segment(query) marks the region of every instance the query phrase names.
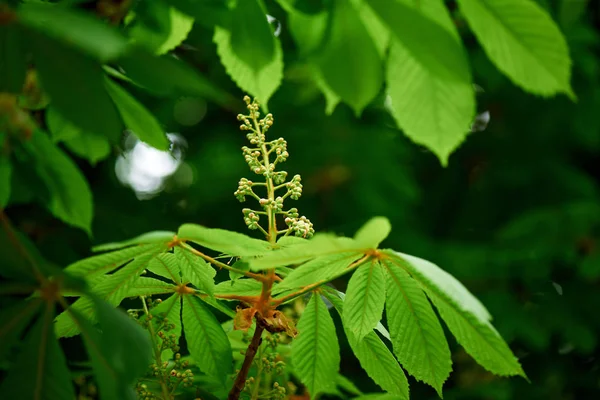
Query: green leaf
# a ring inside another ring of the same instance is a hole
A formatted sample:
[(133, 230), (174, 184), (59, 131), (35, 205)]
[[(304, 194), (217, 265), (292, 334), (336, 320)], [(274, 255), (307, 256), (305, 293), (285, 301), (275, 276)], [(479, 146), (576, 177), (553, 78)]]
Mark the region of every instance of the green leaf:
[(332, 280), (343, 274), (351, 271), (346, 268), (359, 257), (353, 253), (343, 253), (327, 256), (323, 256), (307, 262), (294, 269), (281, 283), (277, 283), (273, 288), (273, 294), (281, 293), (287, 290), (301, 288), (319, 282), (323, 282)]
[(362, 393), (358, 387), (348, 378), (340, 374), (338, 374), (336, 378), (336, 385), (344, 391), (353, 395), (361, 395)]
[(111, 304), (118, 305), (122, 300), (128, 296), (128, 291), (150, 262), (154, 258), (155, 254), (144, 254), (137, 257), (131, 262), (116, 272), (110, 275), (95, 285), (92, 289), (93, 293), (98, 294), (100, 298), (110, 302)]
[[(250, 269), (250, 267), (246, 260), (239, 259), (231, 266), (241, 271), (248, 272)], [(229, 274), (230, 280), (234, 281), (235, 280), (245, 275), (243, 273), (239, 272), (231, 271), (230, 269)]]
[(354, 237), (355, 241), (367, 247), (377, 248), (382, 241), (388, 236), (391, 231), (391, 225), (389, 221), (386, 217), (374, 217), (362, 226), (356, 233)]
[(144, 254), (151, 253), (155, 253), (166, 250), (166, 246), (151, 244), (146, 244), (126, 248), (116, 251), (94, 256), (80, 260), (66, 267), (64, 272), (76, 276), (83, 277), (89, 280), (93, 279), (110, 272), (131, 260)]
[(115, 242), (94, 246), (92, 249), (93, 252), (109, 251), (140, 244), (162, 244), (166, 246), (169, 242), (173, 241), (175, 237), (175, 232), (167, 231), (151, 231), (121, 242)]
[(25, 81), (27, 68), (27, 55), (23, 35), (18, 25), (12, 24), (0, 25), (0, 92), (8, 92), (17, 94), (21, 93)]
[[(46, 36), (59, 40), (65, 44), (89, 55), (103, 62), (109, 61), (124, 53), (128, 47), (128, 41), (114, 28), (96, 18), (92, 17), (90, 13), (84, 13), (70, 8), (40, 3), (33, 3), (29, 2), (20, 6), (17, 11), (18, 19), (21, 24)], [(64, 70), (69, 74), (73, 66), (55, 54), (54, 56), (62, 66), (69, 64), (70, 68)], [(88, 96), (93, 97), (92, 92)]]
[(255, 74), (259, 74), (264, 68), (271, 64), (276, 54), (275, 45), (275, 37), (270, 25), (267, 20), (262, 0), (247, 0), (245, 1), (238, 1), (235, 7), (231, 12), (231, 18), (232, 18), (230, 30), (231, 36), (231, 49), (236, 56), (253, 70)]
[(54, 308), (53, 304), (49, 303), (41, 317), (35, 323), (23, 341), (22, 350), (15, 364), (11, 366), (6, 377), (0, 386), (0, 398), (7, 399), (60, 400), (75, 400), (75, 394), (65, 357), (55, 336), (53, 328)]
[(405, 400), (408, 398), (405, 396), (401, 395), (397, 395), (389, 393), (374, 393), (372, 394), (366, 394), (359, 397), (354, 398), (353, 400)]
[[(362, 340), (357, 340), (355, 335), (349, 330), (344, 328), (349, 344), (362, 367), (372, 380), (383, 389), (390, 393), (398, 396), (404, 400), (409, 400), (409, 385), (406, 377), (402, 369), (393, 355), (377, 334), (373, 331), (369, 332)], [(330, 300), (340, 315), (341, 317), (343, 313), (343, 303), (338, 294), (331, 291), (325, 291), (325, 297)]]
[(200, 257), (180, 247), (175, 247), (175, 255), (180, 265), (182, 276), (184, 281), (190, 282), (199, 289), (207, 293), (212, 296), (214, 293), (214, 278), (216, 274), (215, 269)]
[(180, 10), (189, 15), (195, 17), (197, 23), (201, 23), (207, 27), (211, 28), (217, 25), (225, 27), (230, 27), (231, 11), (226, 4), (230, 3), (226, 0), (206, 0), (202, 1), (194, 0), (170, 0), (169, 3)]
[(201, 301), (193, 296), (184, 296), (183, 301), (183, 324), (186, 339), (190, 353), (196, 362), (201, 371), (217, 379), (224, 384), (227, 382), (229, 374), (233, 372), (233, 360), (230, 342), (222, 328), (212, 313), (207, 310), (202, 304)]
[[(153, 323), (155, 327), (155, 332), (162, 331), (164, 332), (166, 337), (173, 335), (175, 335), (175, 342), (178, 344), (182, 333), (181, 310), (181, 296), (175, 294), (163, 301), (158, 305), (151, 309), (151, 314), (156, 317), (162, 315), (167, 318), (167, 323), (158, 324), (158, 318), (153, 318)], [(168, 348), (162, 352), (161, 357), (163, 361), (172, 360), (174, 353)], [(162, 346), (164, 340), (158, 337), (158, 346)]]
[(261, 270), (294, 264), (299, 264), (318, 257), (344, 253), (361, 254), (364, 249), (361, 245), (352, 239), (325, 234), (317, 234), (305, 243), (274, 250), (266, 254), (259, 258), (249, 260), (251, 270)]
[[(31, 41), (35, 63), (42, 87), (50, 96), (52, 104), (63, 116), (83, 130), (89, 132), (108, 137), (111, 141), (116, 142), (120, 138), (122, 131), (122, 122), (116, 109), (105, 89), (103, 83), (104, 74), (101, 65), (95, 61), (64, 46), (39, 35), (31, 36)], [(69, 65), (68, 69), (63, 66)]]
[(136, 83), (148, 90), (162, 96), (174, 96), (182, 94), (186, 94), (208, 98), (223, 106), (229, 106), (237, 101), (208, 79), (201, 75), (194, 69), (185, 63), (171, 56), (158, 57), (148, 52), (138, 49), (134, 49), (125, 56), (118, 60), (119, 65), (124, 69), (126, 76), (130, 78)]
[(458, 341), (473, 358), (487, 370), (498, 375), (519, 375), (526, 377), (517, 359), (490, 322), (490, 315), (480, 302), (472, 295), (453, 277), (433, 264), (421, 259), (392, 251), (385, 252), (393, 257), (389, 260), (407, 271), (423, 288), (438, 310), (442, 318)]
[(8, 204), (10, 197), (12, 168), (10, 160), (6, 155), (0, 154), (0, 209), (5, 208)]
[(118, 110), (127, 128), (131, 130), (142, 141), (160, 150), (165, 151), (169, 149), (170, 143), (165, 134), (165, 132), (155, 117), (136, 99), (123, 88), (109, 79), (105, 80), (106, 87)]
[(389, 262), (383, 261), (387, 273), (386, 286), (386, 314), (395, 354), (404, 368), (417, 379), (426, 383), (435, 388), (439, 396), (442, 397), (442, 387), (452, 369), (451, 354), (441, 325), (422, 289), (403, 269)]
[(354, 6), (363, 23), (375, 45), (381, 59), (385, 59), (387, 48), (389, 47), (391, 36), (389, 30), (377, 16), (364, 0), (350, 0)]
[(443, 165), (446, 165), (450, 154), (466, 137), (475, 112), (475, 96), (465, 50), (443, 3), (438, 0), (428, 2), (418, 9), (414, 7), (415, 3), (404, 0), (384, 3), (380, 0), (367, 0), (379, 16), (387, 25), (393, 35), (393, 40), (388, 58), (386, 79), (391, 103), (391, 112), (398, 125), (410, 139), (429, 148), (437, 155)]
[(215, 31), (213, 40), (217, 47), (217, 52), (221, 61), (227, 73), (239, 87), (244, 91), (259, 99), (262, 105), (266, 106), (269, 100), (281, 84), (283, 77), (283, 54), (279, 39), (275, 38), (275, 56), (272, 61), (261, 69), (258, 73), (250, 66), (236, 55), (231, 46), (231, 35), (229, 31), (220, 27), (215, 27)]
[(307, 388), (311, 398), (316, 398), (318, 394), (331, 392), (335, 390), (335, 380), (338, 373), (340, 361), (339, 346), (333, 321), (325, 304), (319, 294), (313, 294), (297, 324), (298, 335), (291, 345), (293, 372)]
[(343, 322), (345, 327), (355, 335), (357, 340), (362, 340), (368, 333), (372, 331), (382, 318), (385, 301), (385, 280), (382, 267), (378, 262), (370, 262), (359, 267), (351, 277), (349, 281), (344, 304)]
[(571, 69), (571, 61), (566, 41), (559, 29), (546, 11), (533, 1), (507, 0), (494, 2), (475, 0), (459, 0), (460, 9), (488, 56), (496, 66), (516, 84), (525, 90), (543, 96), (550, 96), (561, 92), (566, 94), (572, 99), (576, 98), (570, 85)]
[(48, 130), (52, 140), (54, 143), (61, 142), (65, 140), (77, 137), (80, 133), (81, 129), (73, 124), (63, 117), (57, 109), (51, 105), (47, 107), (45, 114), (45, 119)]
[(348, 0), (335, 0), (331, 16), (328, 39), (315, 61), (327, 86), (346, 103), (351, 106), (357, 116), (361, 114), (363, 109), (371, 102), (380, 91), (383, 81), (383, 68), (378, 50), (370, 35), (353, 5)]
[(170, 283), (164, 282), (157, 279), (145, 277), (138, 277), (135, 281), (129, 288), (126, 293), (125, 297), (128, 298), (144, 296), (148, 296), (160, 294), (166, 294), (175, 292), (178, 287)]
[(30, 140), (23, 144), (35, 163), (35, 170), (48, 189), (50, 197), (46, 204), (52, 214), (69, 224), (81, 228), (91, 236), (91, 226), (93, 215), (92, 195), (86, 179), (72, 160), (51, 142), (48, 136), (36, 130)]
[(298, 52), (301, 57), (308, 57), (313, 55), (321, 49), (325, 41), (328, 24), (329, 13), (323, 12), (313, 15), (309, 15), (291, 10), (288, 13), (288, 22), (290, 33), (294, 40), (298, 48)]
[(220, 282), (215, 288), (215, 294), (221, 295), (234, 294), (238, 296), (257, 296), (261, 294), (262, 287), (262, 283), (253, 279), (239, 279), (234, 281), (228, 281)]
[(170, 253), (165, 253), (159, 255), (153, 259), (152, 259), (147, 268), (151, 272), (164, 278), (169, 279), (178, 284), (181, 284), (182, 281), (181, 276), (180, 263), (182, 263), (182, 260), (174, 254)]
[(225, 230), (221, 229), (209, 228), (194, 224), (183, 224), (178, 231), (178, 238), (182, 241), (191, 241), (209, 249), (221, 252), (229, 255), (249, 257), (265, 254), (270, 250), (270, 246), (268, 242), (252, 238), (240, 233)]
[(12, 346), (19, 341), (19, 339), (25, 329), (34, 317), (41, 309), (43, 301), (38, 298), (26, 301), (19, 301), (8, 307), (4, 306), (0, 311), (0, 321), (2, 321), (2, 325), (0, 325), (0, 361), (4, 361)]

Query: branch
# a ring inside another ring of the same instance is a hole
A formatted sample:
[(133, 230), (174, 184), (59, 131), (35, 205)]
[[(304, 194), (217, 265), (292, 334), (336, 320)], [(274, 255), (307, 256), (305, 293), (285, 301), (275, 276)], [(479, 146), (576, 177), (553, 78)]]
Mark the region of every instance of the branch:
[(45, 282), (46, 280), (39, 267), (35, 259), (34, 259), (15, 233), (14, 229), (8, 217), (5, 213), (3, 209), (0, 208), (0, 220), (4, 229), (6, 232), (9, 240), (15, 248), (24, 258), (30, 265), (32, 269), (33, 274), (39, 282)]
[(233, 386), (228, 396), (228, 400), (238, 400), (240, 395), (244, 388), (249, 371), (253, 360), (262, 341), (262, 334), (265, 328), (259, 321), (257, 317), (255, 331), (250, 344), (246, 351), (245, 357), (241, 368), (237, 376)]

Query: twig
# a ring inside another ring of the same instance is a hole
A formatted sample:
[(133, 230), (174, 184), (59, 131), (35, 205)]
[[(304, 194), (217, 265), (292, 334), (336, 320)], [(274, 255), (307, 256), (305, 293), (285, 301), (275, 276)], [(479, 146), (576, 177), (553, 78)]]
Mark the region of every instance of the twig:
[(265, 328), (259, 321), (257, 317), (255, 331), (250, 344), (247, 349), (243, 363), (232, 388), (228, 396), (228, 400), (238, 400), (241, 393), (244, 389), (248, 373), (249, 373), (250, 367), (255, 356), (262, 341), (262, 334)]
[[(159, 369), (162, 364), (161, 353), (156, 343), (154, 329), (152, 324), (153, 322), (147, 306), (145, 296), (139, 296), (143, 304), (143, 308), (146, 315), (150, 337), (154, 353), (156, 365)], [(170, 394), (164, 379), (164, 374), (161, 374), (159, 383), (163, 392), (164, 400), (169, 400), (173, 397)]]

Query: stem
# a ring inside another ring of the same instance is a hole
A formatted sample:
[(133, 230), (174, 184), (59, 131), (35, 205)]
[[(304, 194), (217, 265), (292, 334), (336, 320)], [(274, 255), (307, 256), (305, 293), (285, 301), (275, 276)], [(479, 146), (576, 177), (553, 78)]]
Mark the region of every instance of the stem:
[[(148, 329), (150, 333), (151, 344), (154, 351), (155, 361), (157, 366), (159, 369), (162, 364), (161, 354), (156, 342), (154, 328), (152, 324), (152, 320), (149, 318), (150, 314), (147, 306), (146, 301), (144, 296), (140, 296), (143, 306), (144, 311), (148, 319)], [(172, 398), (170, 394), (166, 384), (164, 380), (164, 374), (161, 374), (159, 383), (165, 400), (169, 400)]]
[(37, 263), (15, 233), (15, 231), (8, 217), (5, 213), (3, 209), (0, 208), (0, 220), (9, 240), (17, 251), (19, 252), (30, 265), (33, 273), (37, 281), (45, 283), (46, 279), (41, 272), (39, 267)]
[[(259, 394), (260, 388), (261, 376), (262, 370), (262, 366), (259, 362), (258, 367), (257, 376), (255, 382), (254, 388), (251, 396), (251, 400), (253, 400), (257, 399)], [(259, 347), (259, 351), (258, 349), (259, 355), (259, 360), (262, 356), (262, 347)]]
[(228, 396), (228, 400), (237, 400), (244, 388), (247, 376), (249, 372), (252, 362), (261, 343), (261, 339), (264, 328), (257, 320), (255, 331), (250, 344), (246, 352), (242, 366), (237, 376), (233, 386)]

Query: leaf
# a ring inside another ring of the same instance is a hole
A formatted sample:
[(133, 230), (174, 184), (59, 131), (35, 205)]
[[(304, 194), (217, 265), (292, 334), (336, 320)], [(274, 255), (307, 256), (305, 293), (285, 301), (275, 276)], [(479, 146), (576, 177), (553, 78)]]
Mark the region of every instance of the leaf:
[[(241, 271), (247, 272), (251, 269), (250, 268), (249, 264), (244, 260), (238, 259), (233, 265), (232, 267), (237, 269)], [(230, 280), (234, 281), (235, 280), (245, 275), (243, 273), (230, 270), (229, 273)]]
[(311, 398), (316, 398), (318, 394), (332, 392), (335, 388), (335, 380), (339, 369), (340, 359), (339, 346), (333, 321), (325, 304), (319, 294), (313, 294), (306, 307), (297, 325), (298, 335), (291, 345), (293, 372), (307, 388)]
[(166, 250), (166, 246), (151, 244), (146, 244), (126, 248), (108, 253), (93, 256), (76, 262), (66, 267), (64, 272), (72, 275), (86, 278), (90, 280), (110, 272), (120, 266), (137, 257), (147, 253), (155, 253)]
[(131, 130), (142, 141), (160, 150), (165, 151), (169, 149), (170, 143), (165, 134), (163, 129), (155, 117), (139, 102), (123, 88), (109, 79), (105, 79), (105, 83), (106, 87), (118, 110), (127, 128)]
[(65, 146), (72, 152), (80, 157), (88, 160), (93, 167), (97, 162), (105, 159), (111, 154), (111, 148), (110, 144), (106, 138), (92, 134), (82, 133), (80, 136), (70, 139), (64, 141)]
[(196, 18), (196, 22), (201, 23), (211, 28), (217, 25), (226, 27), (230, 27), (231, 11), (227, 6), (228, 1), (224, 0), (210, 0), (206, 1), (190, 0), (170, 0), (169, 3), (183, 12)]
[(213, 40), (217, 47), (217, 52), (221, 61), (227, 73), (233, 80), (239, 88), (255, 97), (259, 99), (262, 105), (266, 106), (271, 97), (279, 87), (283, 78), (283, 54), (279, 39), (275, 38), (275, 56), (271, 62), (265, 66), (257, 73), (234, 53), (231, 44), (231, 35), (229, 31), (220, 27), (215, 27), (215, 31)]
[[(409, 400), (409, 385), (406, 377), (402, 369), (390, 351), (377, 334), (373, 331), (369, 332), (362, 340), (357, 340), (355, 335), (349, 330), (344, 327), (349, 344), (362, 367), (369, 376), (376, 383), (384, 390), (399, 397), (404, 400)], [(343, 313), (343, 303), (340, 298), (338, 293), (332, 293), (328, 290), (324, 294), (327, 299), (330, 300), (340, 315), (341, 317)]]
[(345, 327), (355, 335), (357, 340), (362, 340), (368, 333), (372, 331), (382, 318), (385, 301), (385, 280), (381, 265), (377, 262), (373, 261), (359, 267), (350, 278), (347, 289), (344, 304), (343, 322)]
[(275, 294), (283, 292), (287, 290), (301, 288), (318, 282), (329, 281), (334, 279), (341, 275), (352, 271), (347, 269), (350, 264), (357, 259), (358, 255), (351, 253), (343, 253), (319, 257), (303, 264), (294, 269), (282, 282), (275, 285), (272, 292)]
[(121, 242), (115, 242), (94, 246), (92, 249), (93, 252), (109, 251), (140, 244), (163, 244), (167, 247), (167, 244), (175, 239), (175, 232), (167, 231), (151, 231)]
[(179, 247), (175, 247), (175, 255), (179, 263), (184, 282), (188, 281), (201, 290), (212, 296), (214, 293), (214, 278), (216, 274), (215, 269), (200, 257), (191, 253), (188, 251)]
[(145, 277), (138, 277), (135, 281), (129, 288), (126, 293), (125, 297), (129, 298), (133, 297), (148, 296), (160, 294), (166, 294), (175, 292), (178, 287), (170, 283), (164, 282), (157, 279)]
[(362, 393), (358, 387), (348, 378), (340, 374), (338, 374), (336, 378), (336, 385), (344, 391), (353, 395), (361, 395)]
[(191, 241), (209, 249), (221, 252), (229, 255), (249, 257), (265, 254), (270, 250), (270, 246), (268, 242), (252, 238), (240, 233), (225, 230), (221, 229), (209, 228), (194, 224), (184, 224), (179, 229), (177, 234), (180, 241)]
[(196, 362), (201, 371), (217, 379), (224, 384), (227, 382), (229, 374), (233, 372), (233, 363), (231, 346), (227, 337), (221, 326), (212, 313), (205, 309), (205, 308), (198, 299), (192, 296), (183, 296), (183, 324), (186, 339), (190, 353)]
[(35, 323), (23, 341), (22, 350), (15, 364), (11, 366), (6, 377), (0, 386), (0, 397), (8, 399), (59, 400), (67, 400), (76, 399), (65, 357), (54, 334), (52, 322), (54, 315), (54, 308), (52, 303), (48, 303), (41, 317)]
[(549, 96), (559, 93), (566, 93), (572, 100), (576, 98), (570, 85), (571, 69), (571, 61), (566, 41), (559, 29), (546, 11), (533, 1), (507, 0), (492, 2), (467, 0), (459, 0), (460, 9), (491, 61), (516, 84), (525, 90), (543, 96)]
[(20, 338), (23, 332), (37, 313), (40, 311), (43, 301), (39, 298), (26, 301), (19, 301), (8, 307), (4, 306), (0, 311), (0, 321), (2, 321), (0, 328), (0, 361), (4, 361), (11, 348)]
[(238, 1), (235, 7), (231, 12), (232, 23), (230, 28), (231, 50), (240, 60), (251, 68), (255, 74), (259, 74), (264, 68), (271, 64), (276, 54), (275, 45), (275, 37), (270, 25), (267, 20), (262, 0), (247, 0), (245, 1)]
[(385, 252), (393, 257), (389, 260), (407, 271), (413, 278), (419, 282), (438, 310), (442, 318), (458, 341), (473, 358), (487, 370), (498, 375), (519, 375), (526, 377), (518, 361), (508, 346), (491, 324), (489, 314), (477, 299), (468, 292), (460, 283), (447, 273), (427, 261), (403, 254), (391, 251)]
[(80, 135), (81, 129), (64, 118), (56, 108), (50, 105), (46, 108), (45, 119), (48, 130), (52, 140), (55, 143), (74, 138)]
[(0, 92), (8, 92), (18, 94), (22, 92), (23, 86), (25, 81), (27, 68), (27, 55), (23, 35), (21, 30), (17, 24), (9, 24), (0, 26)]
[(131, 287), (153, 258), (156, 255), (151, 253), (149, 254), (144, 254), (135, 258), (134, 260), (116, 272), (110, 275), (105, 279), (95, 285), (91, 290), (101, 298), (117, 306), (122, 300), (128, 296), (127, 292)]
[[(124, 53), (128, 47), (128, 41), (116, 29), (86, 13), (65, 7), (39, 3), (28, 3), (20, 5), (17, 12), (19, 23), (42, 34), (58, 40), (103, 62), (109, 61)], [(59, 58), (57, 61), (66, 61)]]
[(442, 387), (452, 369), (451, 354), (441, 325), (422, 289), (403, 269), (389, 262), (383, 261), (387, 273), (386, 286), (386, 314), (395, 354), (404, 368), (417, 379), (426, 383), (435, 388), (439, 396), (442, 397)]
[(382, 241), (388, 236), (391, 230), (391, 225), (389, 221), (386, 217), (374, 217), (362, 226), (356, 233), (354, 237), (355, 241), (367, 247), (377, 248)]
[[(30, 39), (36, 68), (43, 88), (51, 98), (51, 103), (61, 115), (84, 131), (107, 137), (113, 142), (117, 142), (120, 138), (122, 133), (122, 123), (118, 113), (103, 85), (104, 74), (101, 66), (98, 62), (59, 43), (51, 40), (41, 35), (30, 35)], [(85, 35), (76, 34), (77, 37)]]
[(318, 257), (345, 253), (360, 254), (364, 249), (352, 239), (325, 234), (317, 234), (305, 243), (297, 245), (274, 250), (258, 258), (248, 260), (250, 267), (254, 271), (302, 263)]
[(6, 155), (0, 154), (0, 209), (5, 208), (8, 204), (10, 198), (11, 184), (12, 168), (10, 160)]
[(177, 284), (181, 284), (182, 280), (181, 275), (180, 265), (181, 261), (175, 254), (169, 253), (165, 253), (159, 255), (151, 260), (147, 268), (151, 272), (164, 278), (169, 279)]
[[(170, 297), (151, 309), (151, 313), (154, 317), (164, 315), (168, 320), (162, 324), (158, 324), (159, 318), (153, 318), (153, 323), (155, 326), (155, 332), (161, 331), (165, 333), (165, 338), (174, 335), (175, 343), (179, 343), (182, 332), (181, 311), (181, 296), (175, 294)], [(164, 361), (171, 360), (174, 354), (172, 350), (167, 347), (161, 354), (161, 359)], [(157, 338), (159, 347), (161, 347), (164, 340), (160, 338)]]
[[(449, 155), (466, 137), (475, 112), (475, 95), (466, 54), (446, 9), (440, 1), (426, 2), (430, 7), (423, 7), (420, 12), (406, 1), (383, 2), (379, 0), (367, 0), (379, 16), (388, 26), (394, 37), (388, 58), (386, 78), (391, 104), (391, 112), (398, 125), (411, 140), (432, 150), (438, 156), (443, 166), (447, 165)], [(420, 32), (419, 36), (413, 33)]]
[(219, 295), (223, 295), (234, 294), (237, 296), (260, 296), (262, 288), (262, 283), (253, 279), (239, 279), (234, 281), (227, 281), (221, 282), (215, 286), (215, 294)]
[(35, 163), (35, 170), (48, 189), (50, 197), (46, 204), (52, 214), (69, 224), (83, 229), (87, 233), (91, 236), (91, 226), (93, 215), (92, 195), (87, 181), (73, 161), (51, 142), (47, 135), (36, 130), (30, 140), (23, 144)]
[(315, 61), (327, 86), (346, 103), (351, 106), (357, 116), (361, 114), (363, 109), (371, 102), (380, 91), (383, 81), (383, 68), (378, 50), (370, 36), (354, 6), (348, 0), (335, 0), (331, 16), (328, 39)]

